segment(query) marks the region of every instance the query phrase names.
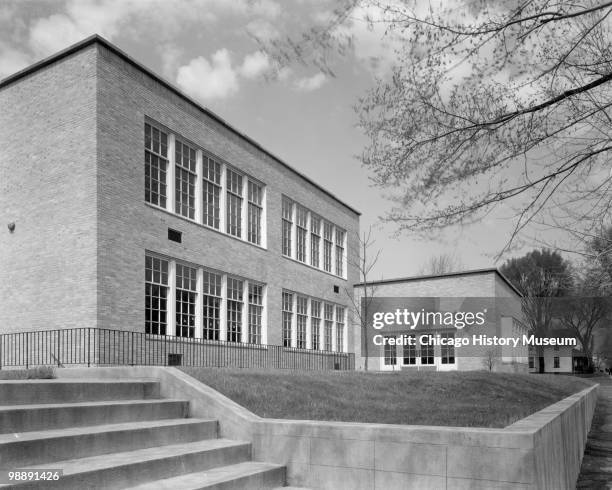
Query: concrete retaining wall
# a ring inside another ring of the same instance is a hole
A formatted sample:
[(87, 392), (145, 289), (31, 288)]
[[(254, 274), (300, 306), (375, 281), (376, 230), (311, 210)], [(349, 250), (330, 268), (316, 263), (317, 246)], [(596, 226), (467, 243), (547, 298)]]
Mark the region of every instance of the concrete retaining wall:
[(174, 368), (127, 368), (66, 369), (57, 371), (60, 377), (153, 377), (161, 380), (161, 394), (165, 397), (190, 398), (192, 415), (219, 419), (221, 437), (252, 440), (254, 460), (287, 464), (289, 484), (321, 489), (488, 489), (574, 489), (597, 398), (597, 386), (590, 387), (504, 429), (464, 428), (264, 419), (259, 417), (215, 391)]

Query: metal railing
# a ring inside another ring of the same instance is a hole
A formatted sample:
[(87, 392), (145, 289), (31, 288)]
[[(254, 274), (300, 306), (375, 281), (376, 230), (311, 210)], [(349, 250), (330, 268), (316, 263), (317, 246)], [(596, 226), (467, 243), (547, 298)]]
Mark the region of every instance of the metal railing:
[(52, 365), (110, 366), (131, 365), (226, 367), (313, 370), (353, 370), (355, 366), (355, 354), (292, 348), (275, 345), (252, 344), (147, 334), (143, 332), (92, 328), (81, 328), (32, 331), (0, 334), (0, 367), (26, 367)]

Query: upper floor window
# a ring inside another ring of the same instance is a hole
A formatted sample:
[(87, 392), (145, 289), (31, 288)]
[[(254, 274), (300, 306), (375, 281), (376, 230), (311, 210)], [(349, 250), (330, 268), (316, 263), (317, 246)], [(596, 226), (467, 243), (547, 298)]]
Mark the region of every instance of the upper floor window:
[(321, 219), (317, 216), (313, 214), (311, 217), (311, 265), (318, 268), (320, 260), (319, 261), (320, 247), (320, 238)]
[(344, 260), (344, 249), (345, 231), (336, 228), (336, 275), (342, 277), (344, 274), (344, 266), (343, 268)]
[(204, 155), (203, 162), (203, 223), (216, 229), (220, 229), (220, 207), (221, 185), (221, 164), (217, 161)]
[(227, 212), (226, 217), (227, 225), (226, 230), (228, 234), (238, 237), (241, 237), (242, 231), (242, 218), (243, 188), (243, 176), (230, 169), (227, 169)]
[(330, 272), (332, 271), (332, 259), (333, 241), (332, 243), (333, 235), (333, 227), (329, 222), (324, 222), (324, 232), (323, 239), (324, 237), (323, 260), (323, 266), (325, 271)]
[(166, 207), (166, 176), (168, 164), (168, 137), (166, 133), (149, 124), (145, 124), (145, 201), (162, 207)]
[(306, 243), (308, 232), (307, 228), (308, 214), (307, 209), (297, 204), (296, 209), (296, 259), (302, 262), (306, 262), (307, 258), (306, 253)]
[(261, 246), (261, 226), (263, 207), (263, 187), (249, 179), (248, 184), (248, 234), (248, 241)]
[(291, 257), (292, 253), (292, 242), (291, 237), (293, 221), (293, 202), (283, 196), (282, 201), (282, 254)]
[(195, 218), (195, 186), (197, 177), (196, 170), (196, 150), (178, 140), (175, 141), (175, 163), (176, 167), (175, 174), (175, 209), (178, 214), (193, 219)]

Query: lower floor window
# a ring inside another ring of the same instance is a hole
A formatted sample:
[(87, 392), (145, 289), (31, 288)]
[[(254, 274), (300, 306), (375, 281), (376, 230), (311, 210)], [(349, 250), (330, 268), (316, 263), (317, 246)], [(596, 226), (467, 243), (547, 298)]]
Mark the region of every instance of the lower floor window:
[(434, 345), (421, 344), (421, 353), (420, 357), (421, 361), (421, 365), (434, 365)]
[[(455, 349), (454, 345), (441, 345), (441, 364), (455, 364)], [(446, 339), (451, 343), (454, 339), (454, 333), (441, 333), (441, 339)]]
[[(395, 366), (397, 363), (397, 349), (395, 344), (391, 345), (387, 342), (385, 342), (384, 349), (384, 364), (387, 366)], [(391, 339), (390, 337), (386, 337), (385, 340)]]
[(553, 361), (554, 365), (552, 366), (555, 368), (560, 368), (560, 357), (558, 356), (554, 356)]

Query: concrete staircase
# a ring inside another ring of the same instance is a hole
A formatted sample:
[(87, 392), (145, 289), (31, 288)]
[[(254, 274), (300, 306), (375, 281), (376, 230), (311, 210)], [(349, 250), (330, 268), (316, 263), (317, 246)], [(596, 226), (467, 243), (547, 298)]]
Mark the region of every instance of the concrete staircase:
[(251, 461), (251, 446), (249, 442), (218, 438), (218, 421), (189, 418), (189, 400), (160, 399), (158, 382), (152, 380), (125, 381), (59, 380), (33, 380), (29, 381), (0, 381), (0, 469), (5, 475), (7, 470), (41, 470), (62, 469), (64, 475), (57, 481), (24, 482), (0, 485), (0, 488), (89, 489), (216, 489), (269, 489), (283, 487), (286, 481), (285, 466)]

